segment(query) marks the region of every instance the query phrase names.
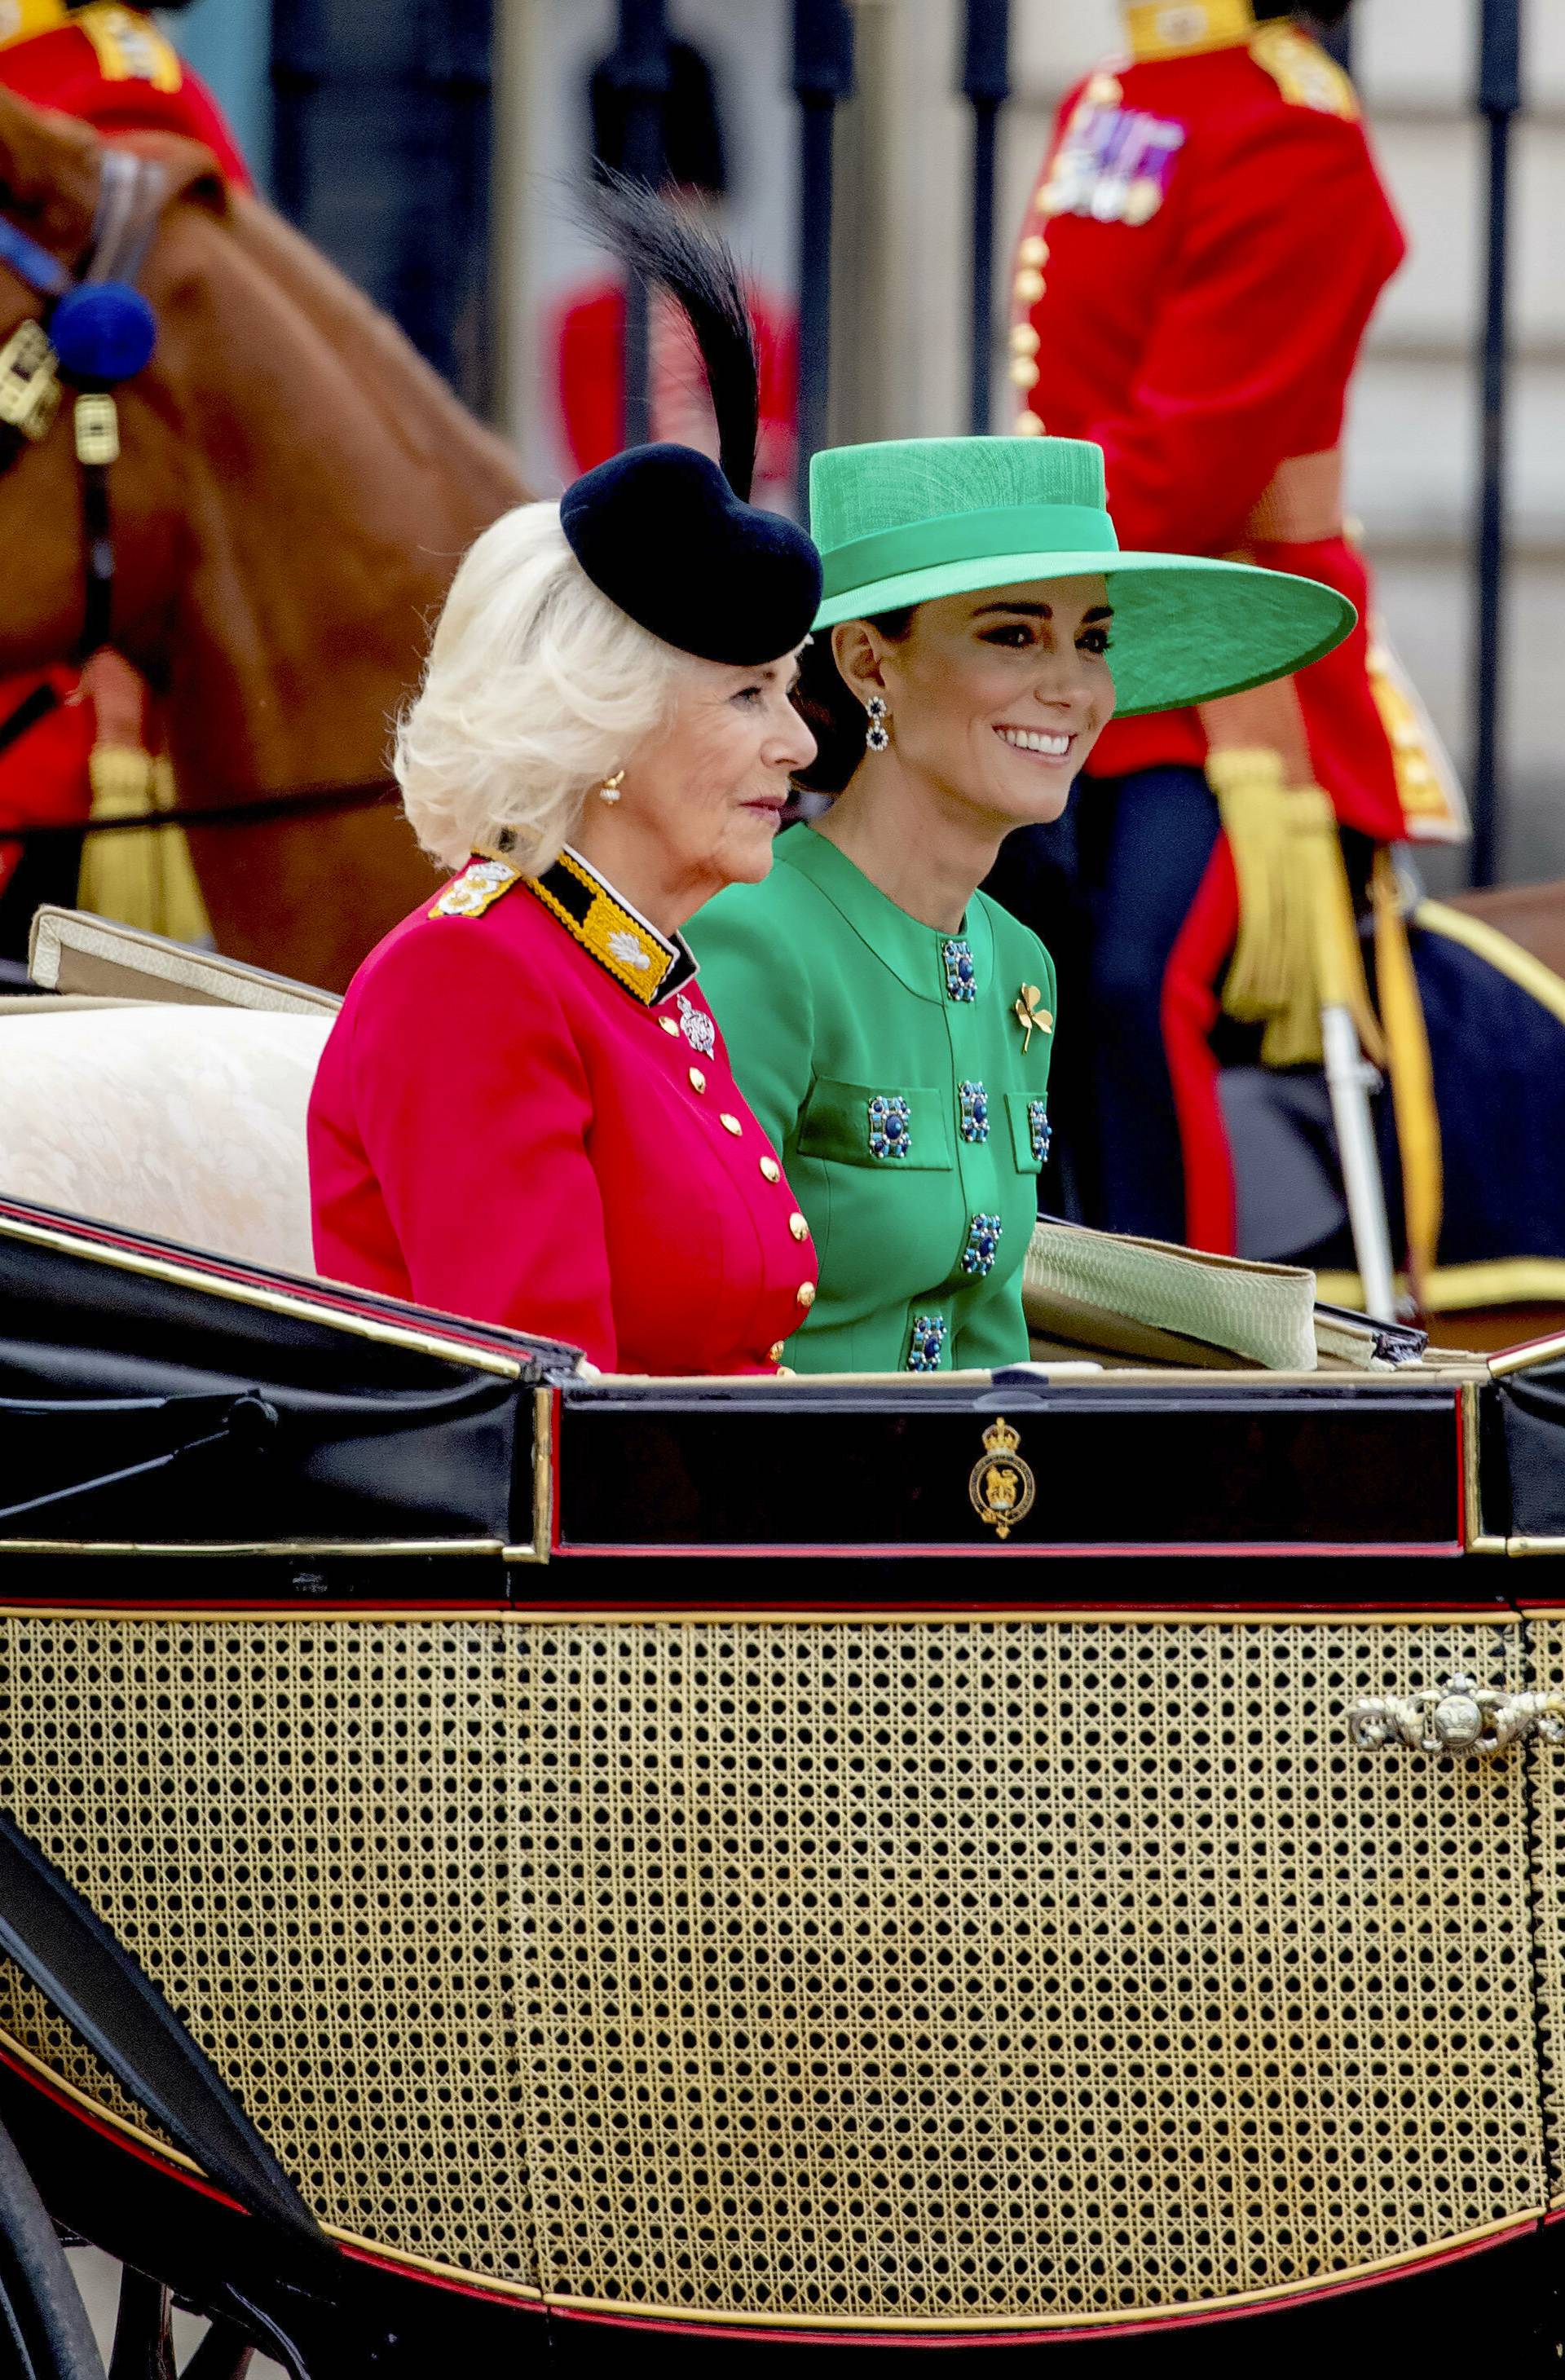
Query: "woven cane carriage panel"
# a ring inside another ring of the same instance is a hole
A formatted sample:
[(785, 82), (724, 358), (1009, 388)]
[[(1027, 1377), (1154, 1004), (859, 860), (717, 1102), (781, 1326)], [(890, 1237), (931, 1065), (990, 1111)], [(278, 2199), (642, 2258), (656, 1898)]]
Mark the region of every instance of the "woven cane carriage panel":
[(1251, 2296), (1413, 2255), (1539, 2204), (1542, 2189), (1521, 1766), (1353, 1753), (1342, 1714), (1359, 1692), (1410, 1691), (1457, 1668), (1519, 1683), (1517, 1633), (1480, 1626), (1038, 1623), (540, 1627), (526, 1640), (528, 1730), (514, 1861), (532, 1897), (527, 2075), (542, 2285), (560, 2299), (796, 2321), (1069, 2323)]
[[(501, 1627), (457, 1621), (217, 1622), (9, 1619), (0, 1633), (0, 1801), (77, 1884), (185, 2018), (324, 2221), (390, 2249), (527, 2284), (532, 2278), (508, 1979), (513, 1915), (501, 1803), (510, 1760)], [(149, 2122), (12, 1966), (0, 1961), (0, 2030), (144, 2135)]]
[[(1521, 1757), (1462, 1763), (1349, 1750), (1342, 1712), (1357, 1693), (1409, 1692), (1456, 1669), (1519, 1684), (1519, 1633), (1483, 1626), (1069, 1621), (765, 1623), (96, 1621), (26, 1617), (4, 1623), (0, 1799), (76, 1881), (179, 2007), (324, 2219), (391, 2250), (570, 2301), (785, 2322), (1047, 2326), (1248, 2297), (1408, 2256), (1536, 2206), (1542, 2196)], [(149, 2128), (12, 1971), (0, 1966), (0, 2027), (112, 2114)]]
[[(1556, 2204), (1565, 2204), (1565, 1751), (1538, 1742), (1529, 1752), (1535, 1766), (1537, 1829), (1535, 1921), (1550, 2195)], [(1565, 1618), (1552, 1617), (1530, 1623), (1536, 1686), (1542, 1689), (1565, 1689)]]

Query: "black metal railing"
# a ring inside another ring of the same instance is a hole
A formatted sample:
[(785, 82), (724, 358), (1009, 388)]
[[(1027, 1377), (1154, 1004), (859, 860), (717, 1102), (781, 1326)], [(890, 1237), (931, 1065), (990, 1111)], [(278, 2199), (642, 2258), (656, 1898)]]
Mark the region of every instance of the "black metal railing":
[(1486, 273), (1480, 363), (1481, 402), (1481, 468), (1476, 544), (1472, 877), (1480, 887), (1495, 882), (1502, 849), (1501, 659), (1507, 571), (1505, 435), (1509, 375), (1509, 231), (1512, 126), (1522, 105), (1520, 0), (1481, 0), (1475, 104), (1487, 128)]
[(833, 192), (833, 140), (837, 106), (853, 92), (855, 52), (853, 18), (845, 0), (794, 0), (793, 90), (800, 106), (799, 205), (797, 231), (799, 315), (798, 346), (797, 504), (801, 516), (807, 516), (808, 469), (811, 456), (825, 441), (830, 365)]
[[(661, 176), (664, 162), (662, 107), (670, 84), (669, 40), (664, 0), (619, 0), (618, 41), (608, 71), (623, 104), (625, 127), (624, 169), (637, 179), (655, 184)], [(646, 443), (651, 433), (649, 296), (644, 276), (633, 273), (626, 288), (623, 381), (623, 445)]]
[(967, 0), (963, 66), (963, 91), (973, 110), (970, 304), (970, 381), (969, 426), (973, 435), (985, 435), (990, 430), (993, 368), (993, 276), (996, 242), (995, 197), (999, 115), (1009, 95), (1010, 0)]

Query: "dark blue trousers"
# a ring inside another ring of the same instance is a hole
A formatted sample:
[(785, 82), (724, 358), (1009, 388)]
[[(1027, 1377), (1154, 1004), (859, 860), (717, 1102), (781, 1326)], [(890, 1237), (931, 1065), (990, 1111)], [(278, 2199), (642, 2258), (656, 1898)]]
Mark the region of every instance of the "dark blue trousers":
[(1113, 779), (1078, 779), (1063, 817), (1053, 825), (1021, 829), (1008, 838), (985, 888), (1042, 938), (1057, 963), (1059, 1026), (1049, 1088), (1057, 1152), (1040, 1189), (1042, 1206), (1101, 1228), (1177, 1241), (1185, 1236), (1184, 1162), (1162, 1026), (1162, 996), (1171, 954), (1207, 868), (1219, 830), (1217, 804), (1199, 769), (1170, 765)]

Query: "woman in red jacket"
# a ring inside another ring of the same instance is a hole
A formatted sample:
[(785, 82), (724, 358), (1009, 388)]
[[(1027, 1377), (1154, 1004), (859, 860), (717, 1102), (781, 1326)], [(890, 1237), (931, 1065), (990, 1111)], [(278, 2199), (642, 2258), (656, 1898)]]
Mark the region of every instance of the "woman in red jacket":
[(320, 1068), (309, 1117), (317, 1263), (332, 1276), (573, 1343), (602, 1369), (684, 1374), (771, 1369), (815, 1297), (815, 1254), (774, 1151), (740, 1095), (679, 928), (724, 884), (764, 877), (790, 777), (815, 747), (789, 697), (819, 592), (819, 560), (803, 531), (745, 503), (755, 449), (757, 375), (728, 252), (645, 205), (623, 200), (622, 235), (704, 324), (727, 476), (693, 449), (656, 444), (620, 455), (574, 484), (561, 504), (522, 506), (480, 536), (455, 577), (419, 695), (401, 724), (395, 760), (409, 818), (426, 849), (457, 874), (371, 953), (352, 984)]

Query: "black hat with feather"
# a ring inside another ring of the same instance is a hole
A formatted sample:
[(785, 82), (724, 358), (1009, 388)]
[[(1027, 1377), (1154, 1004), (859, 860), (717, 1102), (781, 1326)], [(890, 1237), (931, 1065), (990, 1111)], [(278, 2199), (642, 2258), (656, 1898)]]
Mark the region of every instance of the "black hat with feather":
[(820, 561), (813, 542), (795, 523), (749, 504), (758, 436), (759, 377), (756, 339), (735, 261), (727, 245), (639, 184), (609, 174), (592, 193), (593, 218), (624, 264), (664, 287), (686, 314), (701, 354), (718, 426), (722, 466), (683, 443), (655, 443), (628, 449), (586, 473), (566, 490), (561, 501), (561, 527), (588, 577), (621, 610), (663, 641), (702, 659), (746, 666), (776, 660), (803, 642), (820, 600)]

